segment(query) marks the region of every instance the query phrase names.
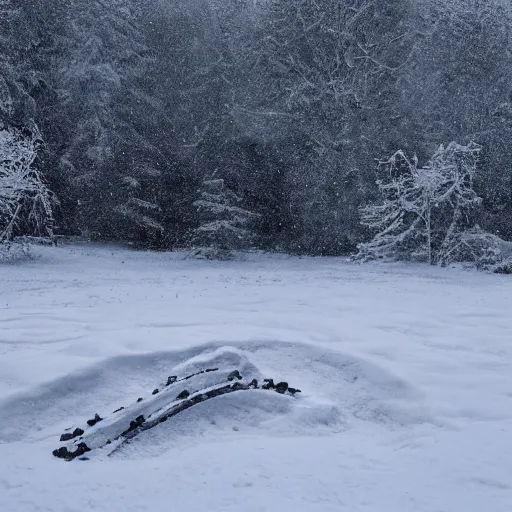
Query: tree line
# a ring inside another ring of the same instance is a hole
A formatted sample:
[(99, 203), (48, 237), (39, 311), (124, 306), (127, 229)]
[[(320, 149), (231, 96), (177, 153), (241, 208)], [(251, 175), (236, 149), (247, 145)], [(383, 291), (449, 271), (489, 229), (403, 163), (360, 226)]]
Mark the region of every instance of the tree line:
[[(31, 164), (52, 197), (51, 229), (54, 233), (128, 242), (145, 248), (174, 249), (201, 243), (215, 246), (226, 240), (246, 238), (257, 248), (328, 256), (359, 251), (379, 234), (375, 219), (370, 221), (368, 208), (391, 201), (382, 184), (382, 162), (399, 152), (409, 180), (417, 183), (439, 158), (439, 148), (479, 148), (470, 185), (476, 199), (459, 230), (475, 229), (506, 240), (512, 239), (512, 6), (505, 0), (232, 0), (0, 0), (0, 134), (0, 147), (24, 136), (28, 142), (37, 138), (37, 155)], [(11, 224), (10, 237), (34, 233), (34, 223), (22, 221)], [(442, 226), (451, 224), (453, 207), (435, 210)], [(0, 212), (0, 230), (5, 231), (8, 215)], [(4, 159), (2, 170), (5, 183), (9, 167)]]

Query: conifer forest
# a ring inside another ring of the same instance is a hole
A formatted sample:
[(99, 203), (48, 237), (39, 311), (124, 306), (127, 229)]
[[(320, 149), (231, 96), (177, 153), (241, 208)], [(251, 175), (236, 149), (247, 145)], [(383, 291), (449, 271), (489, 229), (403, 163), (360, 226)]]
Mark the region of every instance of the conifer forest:
[(226, 256), (229, 251), (249, 248), (309, 255), (354, 255), (363, 259), (403, 259), (440, 264), (463, 259), (482, 265), (505, 265), (512, 231), (512, 4), (507, 0), (97, 0), (0, 0), (0, 240), (5, 248), (21, 237), (76, 236), (91, 240), (122, 242), (138, 248), (161, 250), (188, 248), (207, 257)]

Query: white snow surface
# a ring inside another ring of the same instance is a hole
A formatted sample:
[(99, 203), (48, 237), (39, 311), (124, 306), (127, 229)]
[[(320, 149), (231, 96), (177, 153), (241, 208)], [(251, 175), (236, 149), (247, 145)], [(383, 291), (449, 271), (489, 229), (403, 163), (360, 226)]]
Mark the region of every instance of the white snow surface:
[[(215, 262), (187, 260), (180, 254), (135, 252), (113, 246), (75, 246), (36, 249), (37, 259), (17, 265), (0, 266), (0, 512), (82, 512), (86, 511), (275, 512), (341, 511), (410, 512), (512, 512), (512, 278), (504, 276), (412, 265), (352, 264), (338, 258), (300, 258), (251, 254), (245, 261)], [(147, 396), (169, 376), (214, 364), (288, 382), (304, 391), (295, 398), (261, 390), (235, 393), (197, 405), (134, 439), (112, 457), (92, 451), (90, 460), (66, 462), (51, 456), (65, 428), (81, 426), (96, 413), (104, 415)]]

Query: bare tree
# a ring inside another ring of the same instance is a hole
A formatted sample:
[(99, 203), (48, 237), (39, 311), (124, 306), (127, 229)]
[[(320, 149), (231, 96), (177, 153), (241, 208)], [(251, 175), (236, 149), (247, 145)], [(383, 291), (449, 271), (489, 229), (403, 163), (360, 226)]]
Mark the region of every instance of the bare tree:
[(481, 147), (473, 143), (463, 146), (453, 142), (446, 147), (441, 145), (425, 167), (418, 168), (417, 157), (410, 159), (401, 151), (396, 152), (391, 158), (379, 164), (380, 178), (377, 183), (382, 197), (382, 203), (366, 206), (361, 209), (362, 223), (371, 229), (379, 231), (370, 242), (359, 245), (359, 259), (409, 259), (424, 260), (431, 264), (447, 264), (459, 243), (460, 234), (470, 225), (469, 215), (481, 201), (473, 189), (473, 184), (478, 157)]
[(307, 253), (334, 254), (353, 249), (362, 232), (358, 219), (358, 207), (367, 197), (372, 178), (369, 170), (374, 157), (396, 146), (397, 121), (392, 115), (396, 86), (403, 68), (413, 54), (418, 35), (409, 18), (410, 1), (350, 0), (345, 1), (333, 0), (272, 0), (261, 3), (259, 15), (255, 21), (252, 37), (241, 42), (238, 53), (234, 50), (238, 65), (247, 69), (235, 113), (238, 123), (251, 135), (266, 141), (292, 140), (286, 154), (278, 153), (286, 175), (284, 181), (288, 203), (285, 208), (290, 215), (289, 230), (291, 241), (289, 248)]
[(11, 242), (15, 235), (38, 235), (53, 237), (53, 209), (57, 200), (46, 185), (42, 176), (35, 163), (37, 158), (38, 148), (41, 142), (37, 132), (30, 132), (10, 127), (2, 127), (0, 131), (0, 243)]

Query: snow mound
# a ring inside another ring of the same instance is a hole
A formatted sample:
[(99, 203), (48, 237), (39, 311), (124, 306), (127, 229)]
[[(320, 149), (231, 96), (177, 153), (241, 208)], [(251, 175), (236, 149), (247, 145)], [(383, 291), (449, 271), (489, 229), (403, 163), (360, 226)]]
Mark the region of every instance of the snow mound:
[[(354, 428), (358, 422), (373, 422), (388, 428), (405, 427), (413, 423), (433, 421), (425, 412), (419, 393), (406, 382), (363, 360), (316, 347), (294, 343), (254, 341), (228, 345), (213, 343), (177, 351), (116, 357), (82, 371), (48, 383), (26, 394), (15, 396), (0, 404), (0, 442), (28, 440), (34, 442), (53, 438), (56, 446), (60, 435), (77, 427), (84, 429), (83, 439), (93, 450), (97, 448), (99, 457), (126, 458), (151, 457), (171, 451), (174, 446), (197, 442), (198, 437), (208, 443), (234, 436), (285, 435), (326, 435)], [(119, 437), (136, 417), (155, 417), (175, 402), (182, 392), (196, 393), (222, 384), (235, 369), (248, 381), (256, 378), (261, 385), (264, 378), (273, 378), (275, 382), (286, 381), (303, 391), (300, 395), (290, 396), (257, 389), (217, 397), (195, 405), (132, 439), (104, 450), (106, 442)], [(89, 428), (86, 422), (97, 413), (104, 420)], [(171, 375), (184, 380), (168, 384)]]

